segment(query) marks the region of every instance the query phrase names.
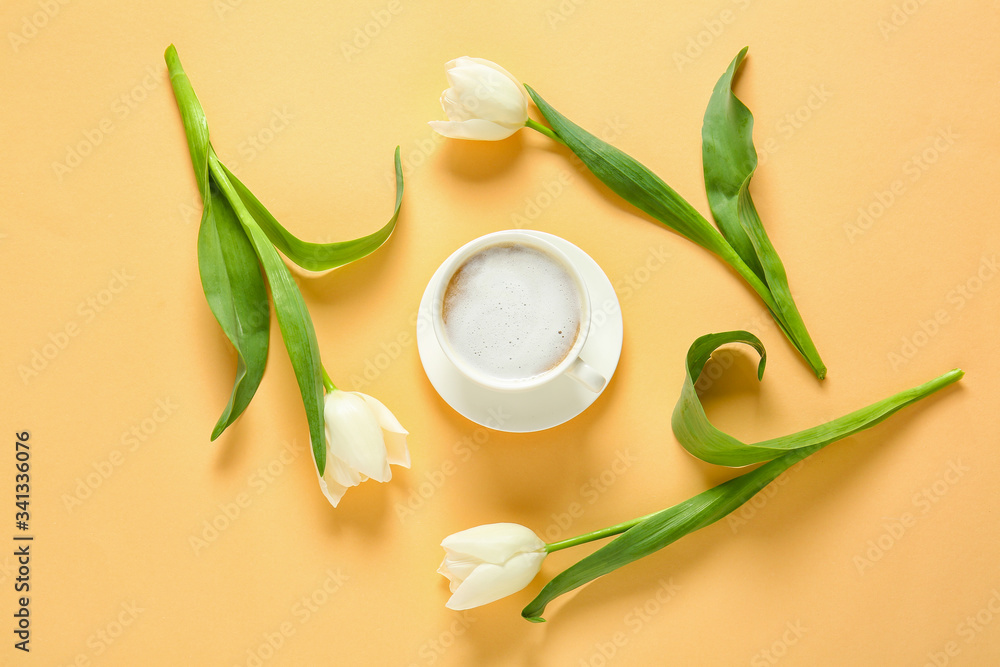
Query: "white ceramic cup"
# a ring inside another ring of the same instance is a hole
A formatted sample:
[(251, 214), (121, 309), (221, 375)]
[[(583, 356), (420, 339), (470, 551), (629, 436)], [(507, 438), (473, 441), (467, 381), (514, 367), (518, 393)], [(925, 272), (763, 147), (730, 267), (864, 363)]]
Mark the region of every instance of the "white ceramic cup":
[[(603, 389), (606, 379), (580, 357), (591, 328), (591, 310), (589, 293), (585, 282), (578, 270), (562, 251), (552, 244), (523, 230), (509, 230), (488, 234), (473, 240), (455, 251), (442, 265), (439, 271), (440, 278), (431, 299), (431, 313), (435, 337), (449, 361), (466, 377), (487, 388), (498, 391), (526, 391), (535, 389), (564, 375), (571, 377), (587, 389), (596, 393)], [(502, 378), (494, 376), (468, 363), (453, 349), (447, 334), (444, 318), (444, 299), (449, 285), (456, 272), (474, 255), (492, 246), (510, 244), (521, 245), (541, 252), (562, 266), (573, 282), (579, 296), (580, 310), (579, 329), (575, 340), (565, 356), (555, 365), (540, 373), (521, 378)]]

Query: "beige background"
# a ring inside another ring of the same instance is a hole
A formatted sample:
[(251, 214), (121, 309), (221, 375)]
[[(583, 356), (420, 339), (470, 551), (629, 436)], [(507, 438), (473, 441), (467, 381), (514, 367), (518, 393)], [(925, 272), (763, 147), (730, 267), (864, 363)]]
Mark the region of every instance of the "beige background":
[[(998, 232), (1000, 23), (996, 2), (664, 2), (346, 3), (245, 1), (119, 3), (11, 0), (2, 7), (0, 202), (2, 410), (0, 598), (3, 664), (87, 665), (278, 665), (985, 665), (1000, 658), (1000, 544), (997, 539)], [(307, 428), (291, 369), (273, 326), (271, 359), (260, 391), (242, 419), (214, 444), (207, 438), (229, 392), (236, 361), (203, 299), (195, 260), (199, 205), (182, 128), (161, 57), (173, 41), (205, 107), (217, 152), (288, 227), (306, 239), (332, 242), (381, 227), (392, 208), (391, 155), (401, 145), (407, 190), (397, 233), (377, 255), (315, 281), (300, 280), (333, 379), (381, 398), (411, 432), (412, 469), (350, 491), (336, 511), (321, 496), (307, 451)], [(605, 394), (580, 418), (546, 433), (513, 436), (480, 429), (446, 407), (422, 373), (413, 336), (417, 302), (435, 267), (462, 242), (523, 223), (577, 243), (597, 260), (619, 291), (626, 331), (621, 364)], [(763, 384), (756, 384), (746, 352), (704, 398), (717, 425), (749, 440), (811, 426), (960, 366), (969, 373), (959, 386), (811, 458), (741, 513), (553, 604), (542, 627), (523, 622), (518, 611), (546, 581), (591, 548), (555, 553), (526, 591), (463, 615), (446, 610), (447, 584), (436, 572), (444, 535), (481, 523), (515, 520), (553, 539), (592, 530), (678, 502), (734, 474), (688, 457), (670, 434), (669, 417), (683, 376), (682, 355), (698, 334), (742, 327), (762, 335), (771, 359)], [(536, 132), (491, 145), (443, 141), (425, 123), (439, 117), (444, 61), (465, 54), (498, 60), (569, 117), (639, 158), (707, 214), (700, 164), (700, 121), (713, 85), (741, 46), (751, 50), (736, 89), (755, 114), (760, 162), (754, 196), (830, 374), (819, 384), (776, 330), (755, 295), (716, 258), (624, 207)], [(12, 649), (14, 432), (32, 433), (31, 656)]]

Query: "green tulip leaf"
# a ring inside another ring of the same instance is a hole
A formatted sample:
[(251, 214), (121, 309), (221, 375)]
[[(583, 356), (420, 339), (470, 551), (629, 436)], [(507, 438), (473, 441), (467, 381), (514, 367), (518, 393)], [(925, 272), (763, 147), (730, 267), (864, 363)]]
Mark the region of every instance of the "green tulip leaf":
[[(717, 255), (726, 262), (755, 290), (781, 329), (820, 379), (825, 377), (826, 369), (791, 299), (783, 269), (757, 218), (756, 223), (759, 233), (753, 229), (755, 212), (746, 211), (746, 219), (737, 213), (738, 201), (726, 198), (713, 191), (714, 206), (726, 208), (720, 225), (722, 233), (712, 225), (680, 195), (649, 169), (635, 159), (576, 125), (556, 110), (528, 85), (524, 86), (552, 130), (530, 120), (527, 124), (564, 143), (594, 175), (618, 195), (666, 226)], [(745, 170), (751, 173), (757, 161), (751, 140), (748, 148), (753, 154), (751, 166), (741, 130), (727, 125), (747, 123), (747, 118), (716, 107), (738, 102), (729, 90), (731, 100), (714, 95), (707, 116), (711, 121), (710, 126), (723, 125), (727, 129), (707, 148), (711, 161), (723, 164), (718, 175), (713, 171), (712, 188), (719, 187), (725, 193), (733, 189), (729, 181)], [(770, 274), (774, 274), (777, 290), (769, 285)], [(730, 82), (735, 63), (723, 79)], [(762, 254), (767, 254), (767, 267), (762, 264)], [(748, 138), (751, 127), (744, 130)], [(735, 189), (743, 186), (743, 178)]]
[(171, 44), (165, 54), (170, 79), (180, 111), (199, 190), (202, 194), (204, 210), (198, 237), (198, 256), (200, 277), (205, 295), (213, 314), (237, 353), (237, 372), (230, 398), (211, 435), (213, 441), (243, 413), (258, 388), (264, 372), (268, 353), (270, 317), (266, 289), (256, 254), (229, 203), (212, 183), (209, 174), (208, 159), (211, 149), (206, 118), (188, 77), (182, 67), (175, 48)]
[(778, 311), (776, 319), (795, 346), (821, 378), (825, 376), (826, 370), (792, 297), (784, 266), (764, 229), (749, 191), (750, 182), (757, 165), (757, 154), (752, 140), (753, 114), (732, 92), (733, 78), (747, 52), (746, 46), (735, 58), (715, 86), (705, 114), (702, 131), (703, 143), (703, 166), (707, 196), (713, 216), (723, 235), (744, 261), (769, 288)]
[(545, 101), (533, 88), (524, 86), (559, 140), (578, 156), (590, 171), (618, 195), (666, 226), (692, 241), (724, 257), (733, 254), (731, 248), (715, 228), (682, 197), (647, 167), (622, 151), (598, 138), (569, 120)]
[(953, 370), (929, 382), (905, 391), (829, 422), (792, 434), (752, 444), (747, 444), (717, 429), (709, 422), (696, 390), (695, 384), (712, 353), (720, 346), (731, 343), (744, 343), (756, 349), (760, 355), (758, 377), (762, 379), (766, 357), (762, 343), (753, 335), (743, 330), (702, 336), (689, 349), (686, 361), (686, 376), (672, 418), (672, 428), (679, 442), (693, 455), (710, 463), (727, 466), (743, 466), (770, 460), (793, 450), (826, 445), (876, 425), (896, 412), (960, 378), (964, 374), (959, 370)]
[(766, 278), (753, 244), (739, 221), (737, 205), (742, 186), (757, 166), (757, 154), (752, 142), (753, 117), (749, 110), (732, 92), (732, 80), (747, 51), (746, 46), (739, 54), (716, 84), (704, 116), (702, 131), (703, 170), (707, 196), (712, 214), (722, 234), (745, 262), (766, 283)]
[(266, 289), (256, 253), (228, 202), (213, 186), (211, 196), (202, 221), (198, 238), (199, 268), (203, 289), (212, 311), (223, 330), (237, 352), (237, 372), (232, 392), (228, 403), (212, 432), (211, 439), (215, 439), (242, 414), (257, 390), (265, 369), (269, 343), (270, 316)]
[(326, 455), (323, 410), (322, 366), (314, 327), (300, 291), (274, 246), (237, 191), (211, 145), (204, 113), (174, 47), (170, 45), (165, 54), (171, 81), (181, 114), (198, 184), (205, 206), (199, 238), (199, 262), (205, 292), (214, 314), (239, 353), (238, 372), (230, 402), (213, 433), (213, 439), (244, 410), (259, 384), (266, 359), (269, 312), (260, 267), (264, 269), (282, 336), (297, 379), (308, 421), (312, 451), (320, 475), (324, 471)]
[(172, 44), (166, 49), (164, 56), (167, 64), (170, 81), (180, 112), (198, 187), (203, 199), (203, 205), (208, 207), (210, 195), (208, 162), (209, 140), (209, 132), (204, 111), (182, 66), (175, 48)]
[(289, 259), (303, 268), (314, 271), (321, 271), (335, 268), (363, 258), (381, 246), (392, 234), (400, 212), (403, 193), (403, 179), (398, 145), (394, 155), (396, 195), (394, 212), (388, 222), (376, 232), (353, 240), (322, 244), (311, 243), (300, 240), (283, 227), (239, 179), (223, 166), (226, 174), (247, 209), (273, 244)]
[[(531, 621), (541, 621), (545, 606), (555, 598), (616, 569), (656, 552), (688, 534), (714, 523), (740, 507), (788, 468), (831, 443), (879, 423), (895, 412), (959, 380), (964, 374), (957, 368), (931, 381), (818, 427), (753, 446), (747, 445), (716, 430), (708, 423), (694, 389), (694, 382), (714, 350), (725, 344), (738, 342), (753, 346), (761, 356), (757, 377), (762, 377), (765, 360), (765, 350), (759, 339), (744, 330), (701, 336), (690, 348), (687, 359), (687, 375), (673, 420), (675, 435), (690, 452), (710, 461), (732, 461), (728, 465), (772, 459), (764, 465), (701, 493), (683, 502), (633, 522), (599, 532), (605, 535), (620, 534), (617, 538), (553, 578), (522, 611), (522, 616)], [(584, 542), (589, 537), (569, 541)], [(698, 409), (693, 409), (692, 400), (698, 404)]]
[(301, 293), (288, 268), (267, 236), (244, 205), (214, 151), (209, 152), (209, 167), (213, 179), (232, 206), (248, 237), (266, 274), (281, 334), (295, 374), (306, 413), (313, 456), (320, 475), (325, 471), (326, 452), (323, 409), (324, 391), (322, 381), (322, 368), (315, 330)]
[(737, 509), (786, 470), (821, 447), (817, 446), (811, 449), (796, 450), (750, 472), (718, 485), (683, 502), (646, 517), (611, 542), (553, 578), (522, 611), (522, 617), (534, 622), (545, 621), (541, 616), (549, 602), (559, 596), (630, 563), (652, 554), (685, 536), (718, 521)]

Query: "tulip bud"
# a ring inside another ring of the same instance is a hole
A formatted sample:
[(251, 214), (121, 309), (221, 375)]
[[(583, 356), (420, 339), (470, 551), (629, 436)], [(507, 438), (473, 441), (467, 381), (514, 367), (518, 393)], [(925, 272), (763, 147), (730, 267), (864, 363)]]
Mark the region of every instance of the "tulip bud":
[(466, 57), (461, 57), (446, 64), (449, 87), (441, 96), (441, 104), (450, 121), (433, 121), (429, 123), (434, 130), (449, 138), (484, 140), (500, 140), (508, 137), (524, 126), (528, 119), (527, 108), (529, 99), (524, 88), (517, 79), (499, 65), (485, 59)]
[(335, 508), (347, 489), (369, 479), (384, 482), (391, 480), (390, 463), (409, 468), (410, 458), (406, 443), (407, 432), (385, 406), (376, 399), (358, 392), (346, 392), (335, 389), (325, 395), (324, 413), (327, 444), (327, 459), (325, 471), (319, 480), (321, 489)]
[(452, 595), (446, 605), (449, 609), (464, 610), (490, 603), (514, 593), (527, 586), (538, 572), (546, 555), (546, 545), (533, 531), (519, 524), (499, 523), (479, 526), (456, 533), (444, 539), (440, 545), (446, 549), (446, 556), (437, 572), (449, 578)]

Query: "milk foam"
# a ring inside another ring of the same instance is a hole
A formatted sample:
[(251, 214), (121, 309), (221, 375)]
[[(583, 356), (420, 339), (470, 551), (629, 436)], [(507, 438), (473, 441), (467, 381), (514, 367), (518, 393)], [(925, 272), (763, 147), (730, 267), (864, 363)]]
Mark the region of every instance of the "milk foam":
[(469, 258), (453, 276), (446, 290), (443, 306), (445, 333), (454, 352), (466, 363), (486, 374), (501, 379), (525, 379), (541, 374), (561, 362), (573, 347), (580, 330), (581, 296), (573, 278), (560, 262), (543, 252), (525, 245), (508, 243), (488, 247)]

